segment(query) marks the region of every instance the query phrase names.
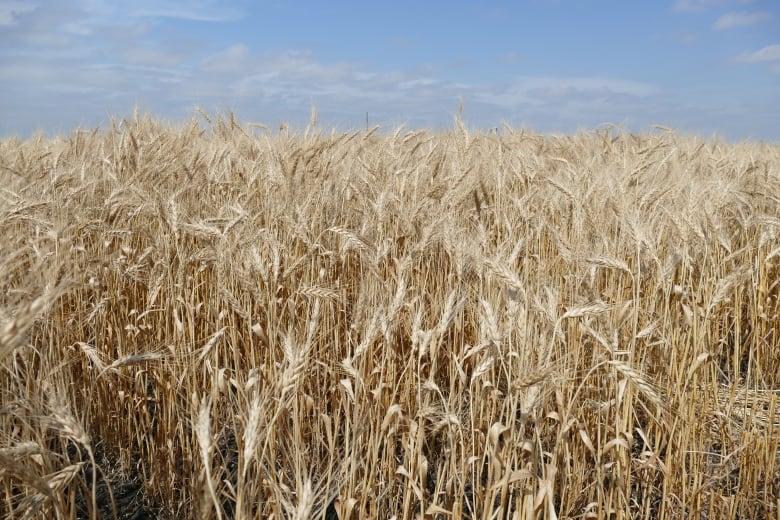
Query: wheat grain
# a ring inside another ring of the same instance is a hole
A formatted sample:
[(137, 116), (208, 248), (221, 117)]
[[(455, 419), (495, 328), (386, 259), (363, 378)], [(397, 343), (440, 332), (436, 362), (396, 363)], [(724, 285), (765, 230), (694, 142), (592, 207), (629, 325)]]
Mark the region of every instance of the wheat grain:
[(777, 406), (780, 366), (777, 344), (780, 149), (771, 143), (728, 143), (673, 134), (630, 134), (616, 127), (568, 136), (545, 136), (509, 127), (488, 134), (468, 127), (460, 115), (450, 132), (369, 129), (345, 133), (324, 131), (314, 109), (308, 128), (266, 132), (242, 125), (235, 116), (201, 116), (179, 127), (136, 115), (99, 130), (55, 138), (0, 139), (0, 503), (0, 510), (19, 517), (109, 515), (126, 504), (118, 472), (143, 477), (138, 496), (168, 517), (294, 518), (535, 517), (772, 517), (778, 446)]

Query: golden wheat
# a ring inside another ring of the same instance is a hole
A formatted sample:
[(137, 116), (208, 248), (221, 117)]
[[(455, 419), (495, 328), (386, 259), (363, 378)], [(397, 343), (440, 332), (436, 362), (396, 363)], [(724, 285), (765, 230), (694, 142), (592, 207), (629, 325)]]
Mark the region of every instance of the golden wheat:
[(170, 127), (144, 116), (114, 121), (107, 130), (0, 142), (0, 517), (147, 518), (603, 518), (777, 518), (780, 499), (780, 301), (780, 146), (764, 143), (730, 143), (662, 133), (635, 135), (612, 129), (558, 138), (505, 128), (499, 133), (471, 132), (459, 118), (453, 132), (321, 132), (313, 109), (310, 124), (300, 136), (285, 126), (277, 134), (257, 124), (245, 129), (232, 114)]

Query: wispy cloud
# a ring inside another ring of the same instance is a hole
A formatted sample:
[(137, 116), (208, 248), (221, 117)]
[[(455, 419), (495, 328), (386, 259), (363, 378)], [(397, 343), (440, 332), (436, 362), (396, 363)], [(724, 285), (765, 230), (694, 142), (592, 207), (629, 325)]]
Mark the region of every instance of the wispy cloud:
[(201, 68), (206, 72), (223, 73), (238, 73), (242, 71), (246, 71), (250, 64), (250, 50), (245, 44), (235, 44), (223, 50), (208, 56), (202, 60)]
[(584, 95), (588, 96), (599, 95), (606, 97), (612, 95), (623, 95), (641, 98), (654, 94), (658, 91), (656, 87), (647, 83), (617, 78), (583, 77), (540, 77), (523, 79), (520, 84), (526, 91), (536, 93), (544, 98), (553, 98), (570, 95)]
[[(35, 103), (39, 105), (67, 98), (70, 110), (81, 109), (82, 117), (99, 122), (109, 113), (126, 113), (135, 104), (174, 118), (185, 118), (196, 105), (211, 110), (234, 109), (248, 117), (259, 118), (265, 122), (286, 121), (296, 124), (296, 115), (305, 113), (312, 102), (318, 106), (323, 119), (348, 126), (362, 120), (361, 114), (370, 111), (372, 120), (387, 125), (404, 122), (414, 125), (430, 126), (448, 122), (460, 98), (473, 110), (473, 124), (495, 124), (500, 120), (535, 121), (543, 128), (564, 131), (626, 118), (634, 101), (647, 99), (659, 90), (653, 85), (621, 78), (575, 77), (520, 77), (504, 84), (489, 80), (456, 81), (443, 78), (435, 67), (414, 66), (407, 69), (384, 69), (357, 62), (322, 60), (308, 50), (256, 51), (244, 43), (237, 43), (207, 54), (196, 50), (191, 57), (164, 47), (158, 49), (149, 38), (142, 46), (118, 36), (111, 51), (97, 56), (86, 47), (67, 57), (51, 58), (22, 56), (6, 62), (0, 70), (0, 92), (14, 99), (27, 97), (19, 78), (49, 86)], [(98, 114), (90, 106), (99, 107)]]
[[(0, 135), (17, 132), (25, 136), (39, 127), (51, 132), (67, 131), (79, 124), (91, 127), (102, 124), (110, 114), (128, 114), (136, 105), (171, 121), (190, 117), (196, 105), (210, 111), (234, 109), (239, 116), (272, 124), (283, 121), (295, 125), (308, 121), (310, 105), (316, 103), (322, 123), (344, 127), (362, 126), (366, 110), (371, 120), (386, 127), (401, 123), (417, 126), (448, 126), (461, 98), (465, 102), (465, 118), (471, 124), (490, 127), (501, 121), (530, 126), (539, 131), (573, 131), (607, 122), (626, 122), (639, 131), (653, 123), (699, 124), (699, 128), (734, 127), (741, 116), (748, 130), (758, 115), (768, 120), (770, 111), (739, 111), (739, 99), (716, 104), (734, 108), (726, 117), (714, 111), (709, 99), (692, 108), (686, 93), (674, 98), (675, 90), (664, 87), (664, 77), (646, 74), (653, 82), (636, 81), (637, 77), (604, 66), (602, 75), (568, 74), (565, 67), (553, 64), (541, 70), (535, 65), (537, 50), (531, 55), (512, 51), (512, 47), (497, 47), (482, 54), (487, 60), (449, 55), (442, 59), (408, 51), (404, 44), (421, 45), (423, 40), (392, 40), (392, 35), (382, 35), (383, 47), (411, 59), (362, 58), (332, 58), (317, 54), (318, 43), (295, 39), (273, 50), (240, 33), (240, 25), (221, 24), (242, 16), (246, 1), (224, 9), (218, 0), (196, 0), (186, 3), (169, 0), (138, 0), (123, 7), (111, 0), (29, 0), (0, 0), (0, 100), (7, 100), (0, 109)], [(773, 45), (732, 58), (732, 62), (761, 63), (770, 70), (780, 74), (780, 45)], [(735, 4), (740, 0), (679, 0), (680, 8), (699, 9)], [(171, 18), (199, 23), (172, 23)], [(760, 122), (767, 128), (774, 128), (773, 123)]]
[(237, 44), (204, 58), (194, 72), (209, 77), (226, 86), (232, 86), (236, 95), (252, 95), (262, 83), (269, 84), (275, 83), (288, 86), (293, 83), (299, 83), (314, 92), (320, 87), (335, 84), (345, 84), (357, 79), (356, 73), (362, 69), (358, 64), (349, 62), (321, 63), (311, 52), (290, 50), (284, 51), (255, 53), (246, 44)]
[(576, 105), (579, 98), (587, 103), (599, 98), (606, 100), (618, 96), (644, 98), (657, 92), (659, 88), (647, 83), (617, 78), (581, 77), (533, 77), (519, 78), (510, 85), (486, 82), (454, 82), (437, 78), (433, 69), (417, 69), (378, 72), (366, 69), (364, 65), (348, 62), (323, 63), (311, 53), (304, 51), (285, 51), (273, 53), (253, 53), (248, 46), (240, 44), (231, 46), (204, 59), (195, 75), (204, 76), (219, 74), (219, 82), (235, 96), (282, 96), (287, 100), (306, 103), (307, 98), (318, 97), (329, 100), (362, 99), (385, 105), (400, 102), (408, 106), (421, 106), (447, 99), (451, 102), (459, 97), (469, 97), (483, 104), (501, 108), (515, 108), (525, 103), (555, 107), (563, 97), (570, 97)]
[(92, 0), (87, 11), (89, 17), (104, 22), (118, 22), (136, 19), (158, 19), (169, 18), (182, 20), (219, 23), (238, 20), (244, 16), (243, 12), (237, 7), (213, 0), (194, 0), (185, 2), (170, 0), (137, 0), (128, 4), (106, 0)]
[(146, 5), (135, 5), (130, 12), (131, 16), (150, 18), (172, 18), (192, 21), (211, 22), (223, 22), (239, 20), (243, 17), (242, 11), (213, 2), (146, 2)]
[(712, 28), (719, 30), (729, 29), (737, 27), (748, 26), (768, 20), (772, 17), (772, 14), (768, 12), (730, 12), (718, 18), (713, 24)]
[(19, 16), (32, 11), (36, 10), (36, 5), (32, 3), (10, 0), (0, 4), (0, 26), (11, 26), (17, 24)]
[(168, 18), (215, 23), (237, 20), (244, 15), (237, 7), (224, 6), (215, 0), (198, 0), (186, 3), (169, 1), (138, 0), (129, 4), (107, 0), (98, 0), (63, 2), (52, 0), (39, 0), (33, 2), (11, 1), (0, 1), (0, 54), (8, 54), (20, 49), (37, 49), (44, 57), (52, 50), (60, 50), (66, 48), (91, 49), (100, 55), (106, 49), (96, 49), (96, 42), (115, 41), (119, 39), (136, 42), (162, 20)]
[(678, 12), (700, 13), (712, 8), (725, 6), (731, 4), (749, 4), (753, 0), (676, 0), (673, 6), (673, 11)]
[(673, 11), (678, 12), (701, 12), (703, 11), (718, 1), (716, 0), (676, 0), (676, 1), (673, 7)]
[(748, 63), (771, 62), (780, 61), (780, 44), (774, 44), (762, 48), (754, 52), (746, 53), (739, 56), (733, 60), (737, 62)]
[(163, 49), (158, 46), (147, 44), (133, 47), (120, 49), (117, 54), (121, 61), (130, 65), (136, 65), (158, 67), (174, 67), (181, 63), (186, 57), (186, 53), (178, 52), (174, 50), (167, 49)]

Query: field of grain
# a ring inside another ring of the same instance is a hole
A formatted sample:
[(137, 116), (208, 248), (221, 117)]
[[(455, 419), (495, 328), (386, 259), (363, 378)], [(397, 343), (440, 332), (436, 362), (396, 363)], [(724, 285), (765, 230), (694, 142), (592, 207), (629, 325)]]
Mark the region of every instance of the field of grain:
[(67, 137), (0, 140), (0, 516), (19, 518), (269, 518), (284, 519), (779, 518), (780, 494), (780, 145), (682, 138), (665, 129), (639, 136), (613, 129), (570, 136), (545, 136), (508, 128), (473, 134), (457, 119), (451, 132), (408, 131), (335, 133), (310, 127), (300, 133), (238, 124), (231, 114), (184, 125), (172, 127), (145, 116), (119, 120), (100, 132), (75, 131)]

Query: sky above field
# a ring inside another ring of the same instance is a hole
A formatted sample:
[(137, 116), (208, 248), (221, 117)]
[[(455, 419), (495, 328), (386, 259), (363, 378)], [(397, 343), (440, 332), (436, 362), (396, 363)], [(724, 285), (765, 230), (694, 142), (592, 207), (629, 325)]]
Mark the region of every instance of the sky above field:
[(234, 111), (239, 120), (277, 127), (282, 121), (301, 129), (309, 120), (312, 104), (317, 107), (319, 127), (353, 130), (376, 124), (391, 130), (401, 123), (410, 128), (450, 128), (462, 101), (464, 122), (470, 127), (487, 129), (507, 124), (540, 132), (571, 133), (611, 123), (632, 131), (645, 131), (661, 125), (707, 137), (715, 135), (733, 141), (750, 139), (780, 141), (780, 2), (773, 0), (578, 1), (574, 0), (381, 2), (206, 0), (179, 2), (171, 0), (0, 0), (0, 136), (27, 136), (40, 129), (50, 135), (80, 128), (105, 128), (110, 116), (130, 116), (135, 108), (173, 123), (197, 117), (196, 106), (211, 114)]

